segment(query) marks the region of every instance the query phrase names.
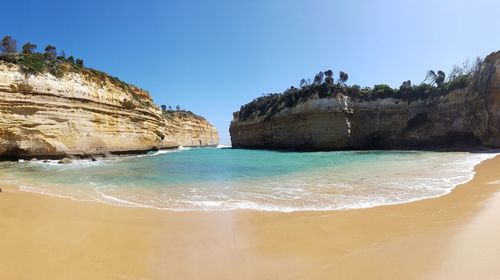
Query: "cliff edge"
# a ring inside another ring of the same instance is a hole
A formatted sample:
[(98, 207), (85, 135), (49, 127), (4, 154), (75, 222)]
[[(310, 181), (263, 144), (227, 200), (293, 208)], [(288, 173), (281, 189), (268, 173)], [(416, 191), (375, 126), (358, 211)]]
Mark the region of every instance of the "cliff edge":
[(380, 90), (371, 90), (366, 94), (360, 94), (359, 88), (343, 88), (337, 92), (331, 91), (325, 83), (308, 90), (298, 90), (293, 88), (284, 94), (275, 94), (259, 98), (243, 106), (239, 111), (234, 113), (230, 128), (232, 147), (253, 148), (300, 149), (323, 150), (361, 149), (428, 148), (472, 147), (477, 146), (500, 147), (500, 52), (495, 52), (485, 58), (470, 75), (460, 75), (448, 83), (441, 82), (439, 88), (424, 84), (412, 87), (410, 81), (404, 83), (398, 92), (379, 86)]

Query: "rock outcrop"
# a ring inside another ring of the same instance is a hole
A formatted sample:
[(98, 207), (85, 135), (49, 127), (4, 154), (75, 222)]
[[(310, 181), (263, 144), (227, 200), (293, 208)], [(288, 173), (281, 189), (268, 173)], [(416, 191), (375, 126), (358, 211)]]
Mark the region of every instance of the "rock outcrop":
[(152, 101), (148, 93), (133, 86), (125, 84), (115, 78), (105, 75), (92, 75), (95, 71), (69, 72), (58, 78), (48, 73), (27, 76), (21, 72), (18, 65), (0, 61), (0, 158), (59, 157), (114, 153), (135, 153), (154, 149), (171, 148), (182, 146), (216, 146), (219, 140), (217, 130), (204, 119), (188, 112), (163, 112)]
[(231, 138), (233, 147), (252, 148), (282, 148), (324, 150), (380, 148), (386, 149), (404, 148), (468, 147), (473, 146), (500, 147), (500, 52), (489, 54), (467, 87), (435, 95), (430, 94), (422, 98), (402, 99), (396, 97), (357, 99), (342, 94), (321, 98), (314, 96), (292, 106), (283, 106), (271, 114), (253, 114), (243, 118), (240, 112), (236, 112), (230, 127)]

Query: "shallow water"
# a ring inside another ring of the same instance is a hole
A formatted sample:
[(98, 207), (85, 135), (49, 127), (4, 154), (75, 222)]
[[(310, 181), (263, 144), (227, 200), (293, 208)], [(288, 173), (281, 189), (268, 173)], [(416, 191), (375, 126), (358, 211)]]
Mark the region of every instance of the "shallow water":
[(175, 210), (214, 210), (247, 209), (278, 211), (325, 210), (353, 209), (408, 202), (447, 194), (457, 185), (472, 179), (474, 166), (483, 160), (493, 157), (493, 153), (390, 151), (294, 152), (264, 151), (232, 149), (200, 148), (167, 151), (132, 157), (118, 157), (94, 162), (81, 160), (68, 165), (60, 165), (55, 162), (6, 162), (0, 164), (0, 173), (2, 180), (22, 186), (21, 190), (37, 192), (82, 200), (95, 200), (119, 205), (157, 208)]

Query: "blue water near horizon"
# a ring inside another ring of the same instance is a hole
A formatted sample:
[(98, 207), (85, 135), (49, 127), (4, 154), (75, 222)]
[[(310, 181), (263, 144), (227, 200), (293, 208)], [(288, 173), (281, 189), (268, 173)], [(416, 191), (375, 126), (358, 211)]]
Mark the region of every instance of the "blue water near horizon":
[(353, 209), (408, 202), (447, 194), (458, 184), (464, 183), (472, 178), (474, 165), (494, 155), (486, 153), (399, 151), (293, 152), (215, 148), (194, 148), (171, 151), (161, 151), (145, 155), (109, 158), (94, 162), (83, 160), (67, 165), (59, 165), (55, 161), (43, 162), (0, 163), (0, 170), (3, 180), (20, 185), (22, 190), (38, 192), (81, 200), (91, 200), (126, 206), (149, 207), (172, 210), (220, 210), (247, 209), (290, 212), (300, 211)]

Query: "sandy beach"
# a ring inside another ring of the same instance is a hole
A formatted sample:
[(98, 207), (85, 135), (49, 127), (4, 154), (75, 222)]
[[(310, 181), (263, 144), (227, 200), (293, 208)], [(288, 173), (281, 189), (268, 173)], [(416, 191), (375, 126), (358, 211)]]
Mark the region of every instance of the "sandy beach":
[(475, 178), (468, 183), (457, 187), (452, 193), (438, 198), (398, 205), (346, 211), (280, 213), (276, 212), (242, 211), (202, 212), (176, 212), (151, 209), (118, 207), (95, 202), (83, 202), (18, 191), (16, 187), (3, 185), (0, 197), (0, 279), (500, 279), (500, 156), (477, 165)]

